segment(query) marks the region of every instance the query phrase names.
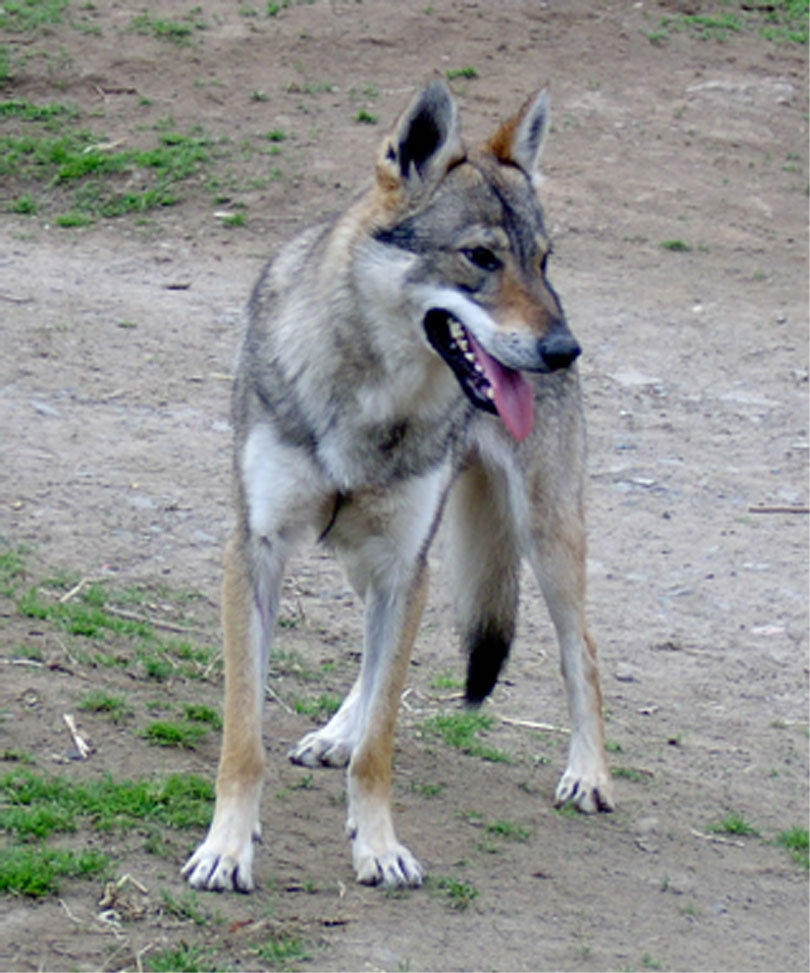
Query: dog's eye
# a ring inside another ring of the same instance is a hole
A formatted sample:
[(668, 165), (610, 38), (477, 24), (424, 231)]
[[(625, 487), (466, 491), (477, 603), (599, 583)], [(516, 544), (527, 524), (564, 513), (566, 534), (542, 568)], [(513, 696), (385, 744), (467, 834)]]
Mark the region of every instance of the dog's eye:
[(461, 251), (465, 258), (477, 268), (490, 272), (498, 270), (501, 266), (501, 260), (489, 249), (482, 246), (472, 247)]

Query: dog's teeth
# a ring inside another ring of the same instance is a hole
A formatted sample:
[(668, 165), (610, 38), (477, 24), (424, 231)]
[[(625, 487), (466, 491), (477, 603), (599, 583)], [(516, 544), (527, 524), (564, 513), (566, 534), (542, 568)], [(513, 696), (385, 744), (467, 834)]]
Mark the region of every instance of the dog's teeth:
[(494, 401), (495, 396), (493, 388), (489, 385), (484, 391), (485, 396), (490, 400)]
[(449, 323), (449, 329), (451, 337), (455, 340), (458, 341), (464, 338), (464, 332), (462, 326), (456, 321), (451, 319)]
[(476, 365), (476, 359), (474, 354), (470, 351), (467, 351), (464, 356), (466, 360)]

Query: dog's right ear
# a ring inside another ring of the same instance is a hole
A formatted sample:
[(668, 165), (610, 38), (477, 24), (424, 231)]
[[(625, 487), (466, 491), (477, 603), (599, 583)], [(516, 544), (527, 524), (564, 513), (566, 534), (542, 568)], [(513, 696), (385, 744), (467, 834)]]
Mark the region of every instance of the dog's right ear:
[(383, 143), (377, 165), (377, 179), (380, 187), (389, 192), (400, 190), (412, 198), (430, 190), (451, 165), (464, 157), (464, 149), (461, 139), (457, 106), (447, 85), (442, 80), (434, 80), (415, 96)]

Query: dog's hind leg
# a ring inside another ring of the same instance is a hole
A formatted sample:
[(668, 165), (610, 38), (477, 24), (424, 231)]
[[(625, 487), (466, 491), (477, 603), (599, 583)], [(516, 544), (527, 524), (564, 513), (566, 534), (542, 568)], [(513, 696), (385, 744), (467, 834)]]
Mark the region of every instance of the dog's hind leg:
[(507, 491), (507, 482), (503, 471), (474, 459), (467, 465), (454, 484), (448, 499), (445, 521), (448, 528), (448, 564), (457, 625), (468, 657), (468, 665), (465, 695), (469, 704), (480, 704), (492, 690), (508, 655), (514, 635), (518, 601), (520, 558)]
[(253, 887), (252, 868), (254, 845), (260, 838), (259, 805), (265, 766), (261, 721), (270, 640), (277, 612), (283, 560), (263, 542), (252, 542), (238, 529), (229, 543), (226, 552), (223, 592), (223, 611), (225, 678), (225, 713), (223, 739), (217, 780), (215, 813), (207, 837), (184, 866), (183, 873), (193, 887), (197, 889), (250, 891)]

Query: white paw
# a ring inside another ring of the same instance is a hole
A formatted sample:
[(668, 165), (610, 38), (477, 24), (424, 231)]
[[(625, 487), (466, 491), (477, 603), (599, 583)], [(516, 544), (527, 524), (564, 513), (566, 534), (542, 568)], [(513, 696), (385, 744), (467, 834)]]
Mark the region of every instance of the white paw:
[(253, 891), (252, 867), (255, 843), (260, 840), (259, 826), (240, 827), (236, 822), (218, 824), (216, 818), (207, 837), (182, 868), (182, 874), (194, 889), (217, 891), (231, 890), (247, 892)]
[(288, 753), (289, 759), (294, 763), (313, 768), (323, 766), (338, 768), (347, 766), (350, 760), (354, 744), (343, 738), (335, 738), (326, 733), (325, 730), (311, 732), (305, 735)]
[(383, 885), (387, 887), (419, 887), (423, 880), (423, 871), (418, 861), (404, 845), (396, 844), (381, 853), (374, 853), (355, 838), (353, 849), (353, 859), (358, 883), (370, 885)]
[(557, 808), (570, 803), (583, 813), (593, 813), (599, 811), (608, 812), (614, 810), (614, 802), (612, 794), (612, 783), (606, 768), (588, 772), (580, 768), (569, 765), (560, 780), (556, 789), (554, 803)]

